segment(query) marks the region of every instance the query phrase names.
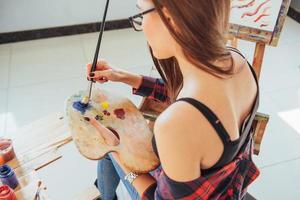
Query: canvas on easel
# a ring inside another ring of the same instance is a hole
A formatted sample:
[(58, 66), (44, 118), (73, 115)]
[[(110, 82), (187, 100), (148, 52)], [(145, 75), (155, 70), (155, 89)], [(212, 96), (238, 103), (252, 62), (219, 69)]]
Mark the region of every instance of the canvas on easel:
[(290, 0), (232, 0), (231, 6), (230, 23), (230, 34), (237, 38), (246, 40), (254, 42), (261, 42), (265, 44), (273, 46), (277, 46), (279, 39), (284, 23), (288, 10), (290, 4)]

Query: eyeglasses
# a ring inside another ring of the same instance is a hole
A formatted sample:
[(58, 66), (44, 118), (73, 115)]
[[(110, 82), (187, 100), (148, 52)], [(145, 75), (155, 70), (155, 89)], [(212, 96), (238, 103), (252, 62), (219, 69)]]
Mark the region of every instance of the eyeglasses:
[(131, 17), (129, 17), (129, 20), (131, 24), (135, 31), (142, 31), (142, 27), (143, 15), (147, 14), (155, 10), (155, 8), (151, 8), (151, 9), (145, 11), (141, 13), (135, 15)]

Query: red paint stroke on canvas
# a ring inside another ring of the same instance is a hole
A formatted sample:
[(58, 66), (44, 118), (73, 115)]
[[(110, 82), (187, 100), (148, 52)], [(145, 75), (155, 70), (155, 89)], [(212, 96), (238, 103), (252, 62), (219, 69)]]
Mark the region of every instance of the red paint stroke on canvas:
[(238, 9), (245, 8), (253, 6), (256, 0), (254, 0), (250, 1), (250, 2), (243, 5), (236, 5), (231, 7), (231, 9), (238, 8)]
[(271, 0), (267, 0), (265, 1), (258, 6), (255, 10), (251, 12), (247, 12), (242, 15), (242, 19), (243, 18), (246, 16), (253, 16), (257, 14), (262, 7), (270, 1)]
[(261, 24), (260, 26), (261, 28), (266, 27), (270, 24)]
[(268, 10), (269, 12), (270, 7), (266, 7), (268, 8), (265, 8), (262, 14), (257, 17), (254, 21), (255, 22), (257, 22), (263, 18), (263, 17), (268, 16), (269, 16)]

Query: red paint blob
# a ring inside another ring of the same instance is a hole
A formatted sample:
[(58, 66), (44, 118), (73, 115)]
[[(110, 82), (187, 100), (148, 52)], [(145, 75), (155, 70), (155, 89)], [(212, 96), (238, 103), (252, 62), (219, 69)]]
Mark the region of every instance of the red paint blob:
[(114, 112), (114, 114), (118, 117), (116, 118), (125, 119), (125, 110), (121, 108), (122, 109), (115, 109)]

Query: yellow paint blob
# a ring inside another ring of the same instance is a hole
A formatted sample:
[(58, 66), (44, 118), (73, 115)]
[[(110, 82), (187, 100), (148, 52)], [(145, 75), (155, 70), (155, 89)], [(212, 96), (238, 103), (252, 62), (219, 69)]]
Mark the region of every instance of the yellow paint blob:
[(102, 102), (101, 105), (103, 109), (107, 110), (109, 107), (109, 103), (105, 101), (106, 102)]

